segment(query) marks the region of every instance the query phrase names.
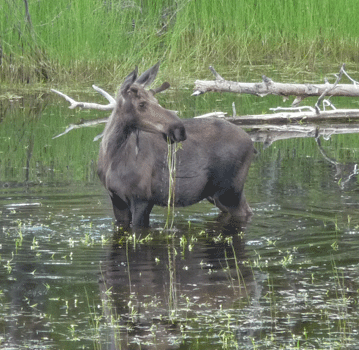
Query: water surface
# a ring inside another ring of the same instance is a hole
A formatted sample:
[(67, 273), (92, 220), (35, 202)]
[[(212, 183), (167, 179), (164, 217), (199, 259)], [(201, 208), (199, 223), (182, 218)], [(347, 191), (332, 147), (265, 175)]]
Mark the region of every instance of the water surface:
[[(355, 348), (359, 342), (358, 321), (359, 258), (358, 254), (359, 204), (358, 181), (353, 169), (358, 160), (358, 138), (357, 134), (337, 135), (321, 142), (326, 155), (337, 162), (336, 167), (326, 159), (313, 138), (276, 141), (265, 149), (261, 143), (255, 144), (259, 152), (253, 163), (246, 184), (246, 196), (254, 212), (251, 220), (244, 228), (218, 220), (219, 211), (206, 201), (177, 211), (173, 230), (164, 230), (166, 209), (155, 208), (151, 217), (152, 230), (135, 234), (114, 231), (112, 213), (107, 195), (96, 177), (96, 163), (98, 144), (91, 141), (101, 128), (77, 130), (56, 140), (50, 138), (63, 130), (66, 125), (80, 118), (79, 112), (67, 110), (65, 102), (44, 96), (40, 98), (17, 101), (3, 109), (0, 125), (1, 146), (0, 177), (0, 348), (9, 349), (255, 349), (340, 349)], [(228, 104), (234, 98), (207, 94), (200, 103), (190, 100), (188, 115), (209, 111)], [(241, 97), (242, 106), (257, 114), (266, 108), (262, 99)], [(98, 117), (98, 112), (82, 112), (86, 118)], [(89, 100), (94, 95), (80, 92), (84, 99)], [(168, 107), (176, 103), (168, 96)], [(278, 99), (268, 101), (271, 108)]]

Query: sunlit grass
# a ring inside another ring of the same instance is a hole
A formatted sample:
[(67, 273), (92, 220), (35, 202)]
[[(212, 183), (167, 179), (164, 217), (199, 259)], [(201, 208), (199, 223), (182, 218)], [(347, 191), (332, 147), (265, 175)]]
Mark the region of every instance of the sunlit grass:
[(24, 16), (24, 1), (4, 1), (0, 6), (0, 27), (1, 63), (0, 80), (9, 83), (13, 82), (26, 83), (56, 81), (90, 81), (104, 79), (114, 81), (128, 72), (135, 64), (146, 67), (158, 60), (164, 61), (164, 73), (179, 76), (200, 70), (211, 64), (229, 67), (237, 67), (242, 65), (280, 62), (284, 65), (310, 67), (319, 63), (356, 62), (358, 58), (359, 41), (357, 36), (359, 25), (354, 14), (357, 8), (356, 0), (347, 0), (344, 6), (335, 0), (313, 1), (275, 0), (260, 2), (252, 0), (222, 1), (192, 0), (120, 1), (80, 0), (73, 3), (66, 0), (42, 2), (29, 2), (29, 16)]

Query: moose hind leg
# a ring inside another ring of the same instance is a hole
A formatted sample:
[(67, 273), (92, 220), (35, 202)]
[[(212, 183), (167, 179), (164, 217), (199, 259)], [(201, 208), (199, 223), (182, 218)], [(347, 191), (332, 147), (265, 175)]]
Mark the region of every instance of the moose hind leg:
[[(244, 193), (244, 185), (248, 172), (251, 161), (253, 154), (253, 149), (249, 154), (245, 155), (241, 165), (236, 174), (233, 178), (230, 186), (221, 189), (215, 196), (220, 204), (233, 216), (246, 221), (252, 214), (252, 211), (247, 202)], [(220, 206), (219, 208), (223, 211), (224, 211)]]
[(125, 228), (126, 229), (130, 227), (130, 225), (132, 217), (130, 209), (126, 203), (119, 197), (115, 194), (111, 194), (111, 198), (113, 206), (113, 209), (116, 221), (116, 224)]
[(221, 193), (216, 193), (212, 198), (213, 202), (222, 212), (231, 214), (232, 216), (243, 219), (247, 218), (253, 213), (247, 202), (243, 191), (236, 191), (231, 189)]

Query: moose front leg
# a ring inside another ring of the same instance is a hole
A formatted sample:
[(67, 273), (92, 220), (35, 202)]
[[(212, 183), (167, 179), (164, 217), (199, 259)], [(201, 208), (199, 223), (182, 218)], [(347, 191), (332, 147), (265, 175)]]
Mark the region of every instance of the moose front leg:
[(148, 201), (135, 199), (132, 203), (131, 205), (132, 219), (132, 224), (133, 228), (144, 228), (149, 227), (149, 217), (154, 204)]
[(113, 209), (116, 221), (117, 226), (121, 226), (127, 230), (130, 226), (131, 221), (132, 217), (131, 212), (127, 204), (119, 197), (115, 194), (111, 194), (111, 200), (113, 205)]

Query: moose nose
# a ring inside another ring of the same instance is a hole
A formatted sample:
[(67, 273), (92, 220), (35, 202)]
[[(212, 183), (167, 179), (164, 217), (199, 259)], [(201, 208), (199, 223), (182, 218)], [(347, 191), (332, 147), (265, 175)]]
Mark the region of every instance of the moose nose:
[(173, 131), (173, 140), (176, 142), (180, 142), (186, 140), (187, 137), (186, 130), (182, 123), (179, 125)]
[(185, 128), (182, 123), (178, 123), (174, 125), (173, 125), (169, 131), (168, 136), (172, 143), (173, 142), (181, 142), (185, 140), (186, 140), (187, 136), (186, 137), (186, 132)]

